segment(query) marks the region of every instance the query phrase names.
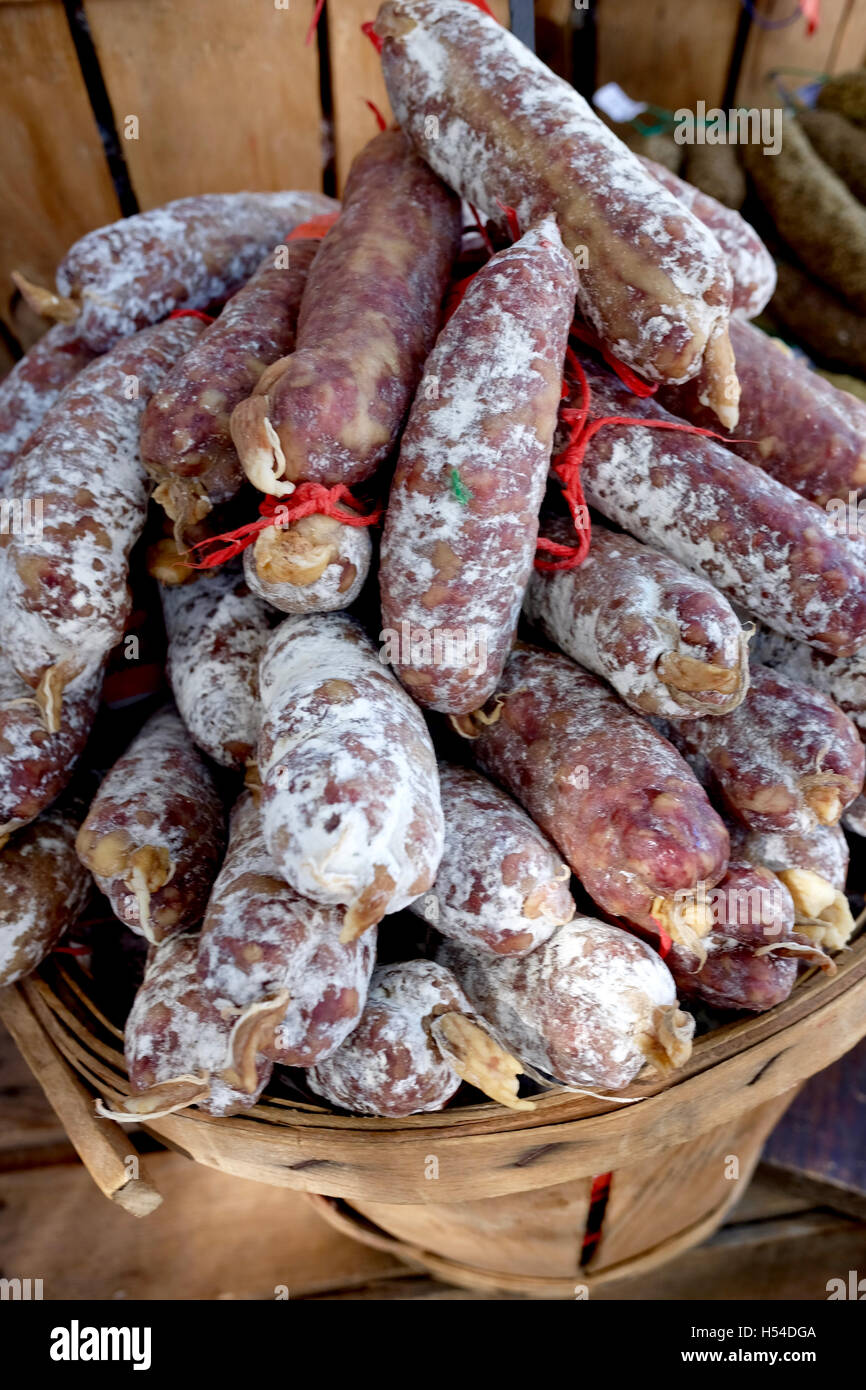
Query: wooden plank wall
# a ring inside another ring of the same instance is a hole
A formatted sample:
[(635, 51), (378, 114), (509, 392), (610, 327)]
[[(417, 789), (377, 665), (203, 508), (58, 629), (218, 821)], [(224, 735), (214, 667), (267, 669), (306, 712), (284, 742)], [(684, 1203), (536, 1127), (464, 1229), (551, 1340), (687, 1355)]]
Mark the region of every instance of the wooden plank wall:
[(361, 31), (360, 25), (374, 16), (376, 5), (367, 0), (339, 0), (327, 6), (328, 50), (332, 98), (336, 177), (338, 190), (342, 189), (352, 158), (377, 131), (376, 119), (366, 104), (369, 99), (388, 121), (393, 119), (375, 46)]
[(779, 94), (769, 74), (779, 67), (795, 67), (818, 73), (833, 73), (861, 65), (866, 57), (866, 4), (861, 0), (822, 0), (818, 30), (809, 36), (802, 16), (784, 27), (769, 27), (793, 14), (794, 0), (756, 0), (756, 6), (765, 23), (749, 21), (740, 0), (690, 0), (686, 7), (678, 0), (595, 0), (596, 83), (617, 81), (630, 96), (672, 110), (705, 101), (708, 107), (722, 105), (732, 92), (736, 104), (780, 105)]
[[(185, 195), (250, 189), (321, 188), (322, 160), (318, 49), (303, 42), (313, 13), (313, 0), (292, 0), (288, 9), (276, 8), (272, 0), (84, 0), (86, 14), (139, 205), (145, 209)], [(134, 138), (128, 138), (127, 129), (135, 130), (130, 117), (139, 122)]]
[(698, 99), (717, 106), (724, 97), (742, 11), (740, 0), (690, 0), (686, 7), (678, 0), (596, 0), (597, 65), (596, 76), (598, 85), (611, 81), (619, 83), (630, 96), (668, 109), (693, 108)]
[[(375, 15), (378, 0), (327, 0), (326, 14), (311, 45), (304, 42), (316, 0), (77, 0), (87, 30), (76, 30), (77, 43), (93, 47), (89, 91), (69, 25), (76, 6), (62, 0), (0, 0), (0, 200), (5, 208), (0, 235), (0, 318), (8, 339), (0, 348), (0, 364), (37, 337), (42, 325), (24, 310), (8, 278), (13, 267), (44, 283), (71, 242), (84, 232), (116, 218), (121, 212), (93, 105), (113, 128), (128, 180), (123, 207), (150, 207), (185, 194), (242, 188), (321, 187), (331, 158), (336, 188), (341, 188), (354, 155), (377, 128), (367, 99), (390, 117), (376, 52), (359, 27)], [(776, 100), (767, 74), (781, 65), (833, 72), (862, 63), (866, 54), (865, 0), (822, 0), (819, 32), (808, 39), (803, 21), (775, 30), (750, 22), (737, 0), (589, 0), (535, 0), (539, 47), (555, 69), (588, 91), (601, 81), (617, 81), (632, 95), (671, 109), (703, 100), (716, 105), (733, 92), (739, 102)], [(792, 0), (760, 0), (762, 14), (773, 21), (790, 13)], [(498, 18), (507, 24), (510, 0), (489, 0)]]
[(28, 341), (34, 326), (18, 316), (9, 273), (16, 268), (35, 281), (51, 281), (55, 266), (67, 247), (85, 232), (120, 216), (120, 210), (62, 4), (57, 0), (32, 0), (28, 3), (0, 3), (0, 172), (0, 287), (0, 315), (14, 337)]
[[(779, 92), (770, 74), (778, 68), (801, 69), (815, 74), (834, 73), (862, 64), (866, 55), (866, 7), (861, 0), (821, 0), (819, 28), (812, 36), (807, 35), (803, 22), (777, 29), (768, 29), (753, 25), (749, 30), (736, 90), (736, 103), (744, 105), (782, 105)], [(791, 11), (787, 0), (764, 0), (762, 11), (770, 21), (782, 19)], [(808, 76), (792, 74), (782, 79), (790, 89), (808, 80)]]

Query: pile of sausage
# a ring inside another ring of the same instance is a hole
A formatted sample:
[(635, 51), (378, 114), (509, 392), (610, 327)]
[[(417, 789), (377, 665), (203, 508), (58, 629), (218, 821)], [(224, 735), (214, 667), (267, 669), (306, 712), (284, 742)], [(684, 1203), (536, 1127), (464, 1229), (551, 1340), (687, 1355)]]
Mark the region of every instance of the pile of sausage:
[[(680, 1000), (720, 1011), (762, 1011), (787, 998), (801, 970), (833, 967), (855, 926), (845, 894), (849, 850), (840, 822), (861, 833), (866, 721), (866, 550), (832, 524), (827, 505), (866, 483), (865, 411), (749, 324), (773, 291), (773, 260), (741, 217), (628, 152), (578, 95), (481, 10), (460, 0), (385, 0), (375, 25), (397, 127), (375, 137), (353, 163), (342, 204), (308, 193), (212, 195), (184, 200), (88, 234), (67, 253), (54, 291), (21, 284), (34, 306), (57, 321), (0, 387), (0, 490), (11, 519), (0, 552), (0, 985), (32, 971), (102, 894), (117, 927), (147, 940), (147, 965), (125, 1028), (131, 1116), (197, 1105), (217, 1116), (253, 1106), (277, 1067), (299, 1069), (308, 1092), (348, 1112), (394, 1117), (443, 1108), (465, 1081), (515, 1109), (529, 1106), (521, 1081), (609, 1092), (688, 1061), (695, 1022)], [(165, 620), (166, 687), (93, 792), (100, 738), (90, 739), (107, 663), (119, 659), (139, 571), (147, 567)], [(590, 545), (580, 564), (565, 459), (574, 457), (576, 428)], [(489, 220), (481, 251), (463, 200)], [(84, 805), (75, 766), (91, 769)], [(389, 946), (376, 963), (380, 923)]]

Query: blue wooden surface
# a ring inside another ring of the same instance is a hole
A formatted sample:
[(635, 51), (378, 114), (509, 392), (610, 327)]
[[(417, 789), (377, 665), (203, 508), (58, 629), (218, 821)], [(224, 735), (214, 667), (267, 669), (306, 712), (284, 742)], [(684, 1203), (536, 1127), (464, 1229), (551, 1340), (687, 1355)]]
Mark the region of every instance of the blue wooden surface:
[(834, 1065), (810, 1079), (771, 1135), (763, 1154), (763, 1161), (788, 1169), (805, 1178), (834, 1184), (866, 1199), (866, 1042), (865, 1038)]

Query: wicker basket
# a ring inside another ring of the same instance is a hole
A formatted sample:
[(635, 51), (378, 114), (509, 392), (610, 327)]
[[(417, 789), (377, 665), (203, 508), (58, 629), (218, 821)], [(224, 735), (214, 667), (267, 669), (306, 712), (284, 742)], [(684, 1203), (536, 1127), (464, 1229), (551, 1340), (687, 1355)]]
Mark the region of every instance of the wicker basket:
[[(788, 1000), (764, 1015), (728, 1024), (698, 1039), (688, 1065), (670, 1078), (646, 1073), (623, 1094), (641, 1103), (625, 1105), (555, 1090), (540, 1097), (532, 1113), (516, 1113), (487, 1102), (397, 1121), (340, 1116), (322, 1107), (267, 1094), (248, 1114), (217, 1119), (191, 1109), (145, 1122), (146, 1129), (197, 1162), (249, 1179), (323, 1195), (321, 1213), (360, 1240), (382, 1246), (456, 1284), (547, 1298), (574, 1297), (574, 1288), (624, 1277), (660, 1263), (710, 1235), (743, 1191), (767, 1134), (806, 1078), (833, 1062), (866, 1034), (866, 934), (839, 957), (836, 975), (804, 975)], [(0, 1012), (102, 1191), (139, 1215), (160, 1200), (140, 1167), (130, 1179), (131, 1140), (119, 1126), (95, 1116), (92, 1096), (99, 1094), (111, 1108), (128, 1092), (120, 1032), (93, 1002), (90, 979), (71, 958), (55, 956), (24, 983), (0, 994)], [(595, 1177), (612, 1174), (599, 1238), (588, 1260), (585, 1239)]]
[(745, 1112), (738, 1121), (715, 1127), (696, 1139), (666, 1150), (648, 1162), (618, 1165), (603, 1186), (608, 1193), (596, 1238), (587, 1242), (587, 1226), (593, 1227), (593, 1180), (585, 1177), (504, 1196), (452, 1203), (430, 1202), (423, 1205), (345, 1201), (323, 1196), (310, 1197), (323, 1219), (345, 1234), (422, 1268), (439, 1279), (461, 1287), (547, 1299), (586, 1297), (602, 1284), (644, 1273), (710, 1236), (745, 1190), (768, 1134), (797, 1092), (796, 1087)]

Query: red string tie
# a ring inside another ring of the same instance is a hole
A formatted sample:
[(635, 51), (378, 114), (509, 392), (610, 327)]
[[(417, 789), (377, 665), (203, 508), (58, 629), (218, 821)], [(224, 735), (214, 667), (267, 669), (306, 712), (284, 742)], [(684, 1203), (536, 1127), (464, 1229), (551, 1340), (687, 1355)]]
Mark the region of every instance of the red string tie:
[(671, 937), (657, 919), (653, 917), (652, 921), (656, 924), (659, 940), (658, 953), (663, 960), (667, 958), (672, 948), (673, 942)]
[(376, 34), (373, 21), (368, 21), (360, 25), (362, 33), (371, 41), (377, 52), (381, 55), (383, 48), (383, 40)]
[(387, 123), (381, 111), (373, 101), (366, 99), (365, 104), (372, 112), (376, 120), (380, 132), (386, 131), (387, 127)]
[(470, 203), (469, 207), (486, 250), (490, 256), (494, 255), (495, 249), (486, 227), (476, 207)]
[(566, 349), (566, 364), (576, 376), (581, 389), (581, 405), (577, 407), (561, 407), (560, 420), (566, 427), (569, 437), (568, 444), (552, 459), (551, 470), (561, 483), (577, 537), (576, 545), (568, 545), (541, 537), (537, 543), (537, 550), (558, 558), (549, 560), (536, 559), (534, 567), (545, 572), (578, 568), (584, 561), (590, 549), (591, 527), (581, 481), (581, 468), (588, 445), (599, 430), (608, 425), (633, 425), (646, 428), (671, 430), (714, 439), (726, 444), (747, 440), (734, 440), (708, 429), (673, 420), (654, 420), (623, 416), (600, 417), (590, 422), (588, 418), (591, 395), (585, 372), (573, 349)]
[(214, 317), (200, 310), (194, 309), (178, 309), (171, 312), (168, 316), (169, 319), (174, 319), (188, 317), (196, 318), (208, 325), (212, 324), (216, 321)]
[(378, 506), (368, 513), (362, 513), (363, 504), (356, 499), (345, 485), (339, 484), (329, 488), (314, 482), (301, 482), (288, 497), (278, 498), (267, 494), (259, 505), (259, 518), (231, 531), (207, 538), (191, 546), (187, 554), (202, 552), (202, 559), (187, 561), (188, 567), (198, 569), (216, 568), (226, 563), (247, 548), (262, 531), (270, 527), (286, 528), (293, 522), (314, 514), (330, 516), (349, 526), (366, 527), (376, 524), (383, 514), (383, 508)]
[(593, 1176), (585, 1228), (580, 1257), (581, 1270), (589, 1263), (597, 1248), (601, 1237), (606, 1209), (609, 1200), (612, 1177), (612, 1173)]
[(286, 243), (301, 239), (322, 239), (336, 222), (339, 216), (338, 212), (316, 215), (297, 226), (285, 238)]
[(312, 42), (315, 35), (318, 24), (324, 9), (325, 0), (317, 0), (312, 18), (305, 39), (305, 45), (309, 46)]
[(520, 240), (521, 234), (519, 223), (515, 209), (505, 204), (497, 197), (496, 202), (505, 215), (509, 233), (513, 242)]

